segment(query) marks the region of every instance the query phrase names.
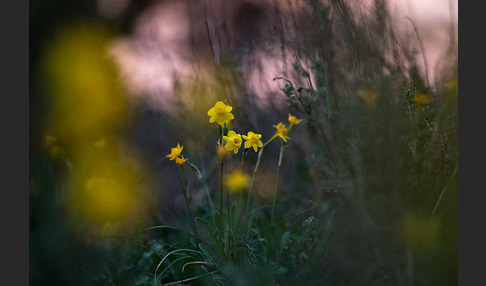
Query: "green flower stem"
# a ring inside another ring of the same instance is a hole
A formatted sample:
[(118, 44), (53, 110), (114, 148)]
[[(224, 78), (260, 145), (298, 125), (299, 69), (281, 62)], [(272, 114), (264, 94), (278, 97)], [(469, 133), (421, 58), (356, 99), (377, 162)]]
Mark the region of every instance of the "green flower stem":
[(242, 173), (244, 176), (244, 162), (245, 164), (246, 153), (248, 152), (248, 148), (244, 148), (243, 152), (242, 153), (242, 162), (241, 167)]
[(283, 157), (284, 148), (286, 147), (286, 143), (284, 142), (283, 141), (280, 150), (278, 163), (276, 173), (276, 179), (274, 191), (273, 196), (271, 212), (271, 224), (273, 224), (274, 220), (274, 211), (276, 199), (276, 197), (278, 186), (278, 182), (281, 165)]
[[(263, 151), (276, 137), (277, 139), (277, 134), (276, 134), (267, 141), (267, 142), (263, 144), (262, 148), (259, 150), (256, 164), (253, 171), (252, 177), (250, 183), (247, 200), (245, 212), (246, 212), (246, 217), (247, 215), (248, 217), (250, 200), (252, 196), (252, 194), (254, 179), (260, 163)], [(247, 237), (249, 237), (249, 233), (251, 228), (251, 224), (254, 212), (250, 212), (250, 219), (249, 217), (248, 224)]]
[(226, 190), (226, 203), (227, 211), (229, 214), (230, 208), (229, 193), (228, 187)]
[(195, 172), (198, 179), (199, 179), (203, 186), (206, 191), (206, 199), (210, 209), (211, 217), (215, 218), (214, 217), (214, 206), (209, 190), (208, 186), (206, 181), (203, 180), (203, 177), (200, 171), (195, 165), (188, 161), (186, 161), (186, 164)]
[[(221, 155), (220, 160), (220, 213), (222, 213), (223, 205), (223, 187), (224, 163), (224, 159)], [(223, 147), (223, 130), (221, 125), (218, 125), (219, 141), (220, 148), (221, 147)]]

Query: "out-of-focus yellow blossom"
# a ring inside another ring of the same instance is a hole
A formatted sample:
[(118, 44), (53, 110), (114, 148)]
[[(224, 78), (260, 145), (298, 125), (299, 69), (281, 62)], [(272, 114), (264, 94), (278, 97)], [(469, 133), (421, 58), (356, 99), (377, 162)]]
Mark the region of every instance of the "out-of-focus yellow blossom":
[(231, 106), (227, 105), (222, 101), (218, 101), (214, 106), (215, 107), (210, 108), (208, 112), (207, 113), (208, 116), (210, 116), (209, 122), (212, 123), (216, 121), (219, 125), (223, 126), (226, 121), (234, 119), (234, 115), (231, 112), (233, 108)]
[(243, 174), (240, 172), (236, 171), (234, 172), (228, 176), (226, 183), (229, 190), (234, 193), (239, 193), (245, 189), (248, 185), (248, 181), (247, 177)]
[(410, 214), (406, 216), (403, 224), (402, 233), (404, 241), (408, 247), (409, 247), (413, 250), (432, 250), (438, 246), (439, 242), (439, 238), (441, 225), (439, 220), (432, 218), (424, 218), (413, 214)]
[(421, 93), (416, 93), (414, 96), (413, 101), (418, 104), (421, 105), (426, 105), (431, 103), (433, 99), (432, 98), (431, 96)]
[(298, 117), (291, 115), (289, 112), (288, 116), (288, 120), (291, 125), (297, 125), (303, 120), (301, 119), (296, 118)]
[(180, 155), (183, 149), (183, 146), (179, 145), (179, 142), (176, 147), (172, 148), (171, 149), (171, 153), (165, 156), (169, 158), (169, 160), (173, 160), (177, 159)]
[(292, 139), (288, 136), (288, 130), (286, 126), (281, 122), (280, 121), (277, 125), (273, 125), (273, 127), (277, 129), (277, 131), (275, 135), (283, 139), (285, 143), (288, 139)]
[(130, 183), (131, 178), (127, 178), (104, 176), (99, 176), (93, 177), (87, 180), (84, 187), (84, 194), (81, 200), (84, 214), (94, 222), (100, 223), (104, 223), (117, 220), (124, 217), (134, 210), (136, 198), (134, 198), (135, 194), (133, 191), (133, 184)]
[(185, 159), (183, 155), (180, 156), (175, 159), (175, 161), (178, 165), (182, 165), (188, 160), (186, 157)]
[(107, 147), (108, 143), (107, 145), (107, 141), (104, 137), (94, 142), (93, 143), (94, 146), (98, 148), (103, 148)]
[(236, 132), (232, 130), (228, 132), (228, 136), (223, 136), (223, 138), (227, 143), (223, 146), (229, 151), (234, 151), (235, 154), (237, 154), (240, 147), (242, 143), (242, 140), (241, 135), (236, 133)]
[(446, 83), (447, 88), (451, 91), (453, 92), (457, 92), (458, 90), (458, 77), (456, 77)]
[(292, 129), (294, 125), (297, 125), (301, 123), (302, 119), (298, 119), (297, 117), (292, 115), (289, 112), (288, 116), (288, 120), (290, 124), (289, 128), (289, 132)]
[(374, 107), (377, 98), (377, 94), (371, 89), (366, 89), (364, 90), (359, 90), (357, 94), (365, 103), (369, 108)]
[(217, 146), (217, 151), (220, 157), (223, 158), (224, 158), (229, 154), (228, 150), (225, 149), (225, 147), (218, 145)]
[(244, 146), (246, 148), (253, 148), (256, 153), (258, 149), (258, 147), (262, 147), (263, 145), (262, 141), (259, 139), (263, 136), (261, 134), (257, 134), (251, 131), (246, 135), (242, 135), (243, 139), (245, 139), (246, 140)]

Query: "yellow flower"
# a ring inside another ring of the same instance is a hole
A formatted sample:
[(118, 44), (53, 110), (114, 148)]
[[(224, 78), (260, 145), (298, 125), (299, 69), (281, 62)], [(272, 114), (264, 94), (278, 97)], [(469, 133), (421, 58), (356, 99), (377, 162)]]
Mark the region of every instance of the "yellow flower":
[(299, 125), (302, 120), (303, 119), (298, 119), (298, 118), (294, 116), (289, 113), (288, 116), (288, 120), (290, 124), (289, 128), (289, 132), (293, 127), (295, 125)]
[(171, 153), (168, 155), (166, 155), (170, 160), (174, 160), (179, 157), (183, 149), (183, 146), (180, 146), (178, 142), (177, 147), (171, 148)]
[(431, 96), (421, 93), (416, 93), (413, 99), (415, 103), (422, 105), (426, 105), (431, 103), (433, 99), (432, 98)]
[(178, 165), (183, 165), (188, 159), (189, 158), (184, 158), (184, 157), (182, 154), (181, 156), (176, 158), (175, 161)]
[(208, 112), (207, 113), (208, 116), (210, 116), (209, 122), (212, 123), (216, 121), (219, 125), (223, 126), (226, 121), (234, 119), (234, 115), (231, 113), (232, 109), (232, 107), (223, 103), (222, 101), (218, 101), (214, 106), (215, 107), (210, 108)]
[(291, 125), (298, 125), (302, 120), (303, 119), (298, 119), (298, 118), (290, 114), (288, 114), (288, 120)]
[(248, 185), (248, 180), (246, 176), (240, 172), (236, 171), (229, 175), (227, 179), (226, 184), (228, 188), (231, 192), (238, 193), (245, 189)]
[(107, 140), (103, 137), (98, 140), (94, 142), (93, 143), (94, 146), (99, 148), (103, 148), (107, 146)]
[(253, 148), (256, 153), (258, 149), (258, 147), (262, 147), (263, 145), (262, 141), (259, 139), (263, 136), (260, 134), (255, 134), (255, 133), (251, 131), (246, 135), (241, 136), (246, 140), (244, 146), (246, 148)]
[(421, 217), (414, 214), (406, 214), (402, 227), (402, 236), (407, 246), (414, 250), (431, 250), (439, 246), (439, 242), (441, 229), (441, 225), (440, 220), (433, 218)]
[(227, 142), (224, 147), (229, 151), (234, 151), (235, 154), (237, 154), (238, 150), (240, 147), (242, 143), (242, 139), (240, 134), (236, 134), (236, 132), (231, 130), (231, 131), (228, 132), (228, 136), (223, 136), (223, 139)]
[(277, 131), (275, 135), (283, 139), (285, 143), (286, 142), (288, 141), (286, 140), (291, 138), (288, 135), (288, 130), (286, 126), (282, 123), (280, 121), (277, 125), (273, 125), (273, 127), (277, 129)]
[(225, 158), (229, 153), (223, 146), (217, 145), (217, 151), (218, 153), (221, 158)]

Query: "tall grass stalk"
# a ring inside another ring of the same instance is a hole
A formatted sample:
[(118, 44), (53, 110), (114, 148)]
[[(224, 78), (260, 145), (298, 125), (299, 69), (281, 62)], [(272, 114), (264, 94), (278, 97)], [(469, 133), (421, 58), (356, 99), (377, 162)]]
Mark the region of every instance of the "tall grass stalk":
[[(263, 151), (268, 145), (270, 143), (277, 137), (276, 133), (274, 136), (270, 138), (267, 142), (264, 143), (262, 147), (259, 151), (256, 164), (255, 165), (250, 183), (247, 200), (245, 212), (246, 212), (246, 216), (250, 215), (249, 219), (248, 220), (248, 224), (247, 237), (249, 237), (249, 235), (251, 227), (251, 222), (253, 218), (253, 210), (250, 214), (249, 207), (250, 201), (252, 197), (253, 186), (256, 173), (260, 164)], [(253, 206), (252, 210), (254, 209), (254, 207)]]
[(276, 198), (276, 196), (278, 188), (278, 183), (280, 170), (283, 157), (284, 149), (286, 147), (286, 143), (284, 142), (283, 141), (280, 150), (278, 162), (277, 166), (276, 175), (275, 186), (273, 195), (271, 213), (271, 224), (273, 224), (274, 220), (274, 213)]
[[(223, 186), (224, 166), (224, 157), (220, 155), (220, 213), (222, 213), (223, 207)], [(222, 125), (218, 125), (219, 140), (219, 144), (220, 148), (224, 148), (223, 139), (223, 128), (220, 126)]]

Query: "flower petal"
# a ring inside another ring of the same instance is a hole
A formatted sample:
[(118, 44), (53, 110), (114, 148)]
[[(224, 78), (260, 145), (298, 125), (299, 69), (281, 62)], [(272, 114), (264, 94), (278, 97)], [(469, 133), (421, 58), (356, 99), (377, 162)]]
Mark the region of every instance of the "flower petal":
[(229, 151), (233, 150), (234, 148), (234, 146), (230, 143), (228, 141), (228, 143), (224, 145), (225, 149)]
[(215, 112), (215, 108), (213, 107), (209, 109), (207, 113), (208, 116), (213, 116), (213, 115)]
[(249, 141), (245, 141), (244, 147), (247, 148), (251, 148), (252, 146), (251, 142)]

